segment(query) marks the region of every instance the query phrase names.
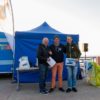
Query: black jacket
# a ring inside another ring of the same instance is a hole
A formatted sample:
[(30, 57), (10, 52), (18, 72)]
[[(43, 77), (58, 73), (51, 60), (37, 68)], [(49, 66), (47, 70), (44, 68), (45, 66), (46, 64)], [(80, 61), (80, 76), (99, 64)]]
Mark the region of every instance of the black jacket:
[(41, 64), (47, 64), (48, 66), (47, 62), (47, 58), (49, 58), (49, 47), (44, 46), (46, 45), (40, 44), (38, 48), (37, 53), (38, 63)]
[(51, 52), (52, 50), (52, 55), (51, 55), (54, 60), (58, 63), (63, 62), (64, 58), (64, 47), (61, 43), (59, 46), (55, 46), (53, 43), (50, 47)]
[(80, 58), (81, 54), (81, 53), (77, 44), (72, 43), (72, 44), (67, 43), (65, 46), (65, 52), (68, 58)]

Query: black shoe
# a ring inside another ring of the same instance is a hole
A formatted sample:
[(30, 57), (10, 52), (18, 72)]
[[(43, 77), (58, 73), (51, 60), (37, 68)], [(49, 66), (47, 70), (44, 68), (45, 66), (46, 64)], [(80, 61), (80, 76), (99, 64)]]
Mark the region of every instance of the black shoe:
[(49, 93), (53, 92), (55, 88), (50, 88)]
[(69, 87), (66, 91), (68, 93), (72, 91)]
[(40, 93), (43, 94), (48, 94), (48, 91), (44, 90), (40, 90)]
[(64, 92), (66, 91), (62, 88), (59, 88), (59, 91)]
[(72, 91), (77, 92), (77, 89), (76, 88), (72, 88)]

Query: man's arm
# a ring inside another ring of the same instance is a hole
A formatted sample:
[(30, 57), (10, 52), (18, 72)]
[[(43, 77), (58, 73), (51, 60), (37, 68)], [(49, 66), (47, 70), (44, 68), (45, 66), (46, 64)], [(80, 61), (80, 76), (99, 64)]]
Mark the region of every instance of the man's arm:
[(65, 54), (67, 50), (66, 49), (66, 45), (63, 45), (63, 51)]
[(42, 55), (43, 51), (42, 47), (40, 46), (39, 45), (37, 52), (37, 58), (41, 60), (47, 60), (47, 58)]

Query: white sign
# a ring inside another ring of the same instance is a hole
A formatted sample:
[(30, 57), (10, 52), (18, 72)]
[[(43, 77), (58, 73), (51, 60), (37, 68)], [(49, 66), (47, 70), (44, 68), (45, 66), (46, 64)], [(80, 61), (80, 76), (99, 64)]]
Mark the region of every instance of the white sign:
[(29, 63), (28, 58), (27, 56), (24, 56), (19, 59), (20, 64), (19, 62), (19, 68), (22, 69), (27, 69), (25, 68), (29, 69), (30, 67)]
[(75, 59), (71, 58), (66, 58), (65, 63), (65, 65), (70, 66), (75, 66), (76, 64)]

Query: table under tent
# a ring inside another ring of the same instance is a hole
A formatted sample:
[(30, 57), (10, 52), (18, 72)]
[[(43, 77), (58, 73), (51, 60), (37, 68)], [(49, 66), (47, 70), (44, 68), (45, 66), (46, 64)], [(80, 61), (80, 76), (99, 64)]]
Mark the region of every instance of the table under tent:
[[(58, 35), (60, 38), (62, 44), (66, 43), (66, 38), (68, 35), (72, 36), (73, 40), (73, 42), (78, 44), (79, 40), (79, 35), (67, 34), (62, 33), (56, 30), (50, 26), (45, 22), (44, 23), (37, 27), (29, 31), (19, 32), (18, 30), (15, 34), (15, 58), (14, 62), (15, 60), (14, 69), (14, 79), (17, 80), (17, 74), (16, 69), (19, 65), (19, 61), (20, 57), (25, 56), (27, 56), (32, 67), (33, 66), (36, 64), (36, 59), (37, 49), (39, 45), (42, 41), (42, 40), (44, 37), (48, 37), (50, 41), (49, 45), (50, 44), (54, 43), (53, 42), (53, 39), (55, 35)], [(35, 72), (28, 72), (20, 73), (20, 82), (24, 82), (26, 83), (31, 82), (35, 83), (33, 82), (39, 82), (39, 72), (37, 71), (33, 71)], [(67, 70), (64, 65), (63, 75), (63, 79), (66, 80), (67, 78)], [(51, 72), (50, 70), (47, 78), (47, 81), (50, 81), (51, 79)]]

